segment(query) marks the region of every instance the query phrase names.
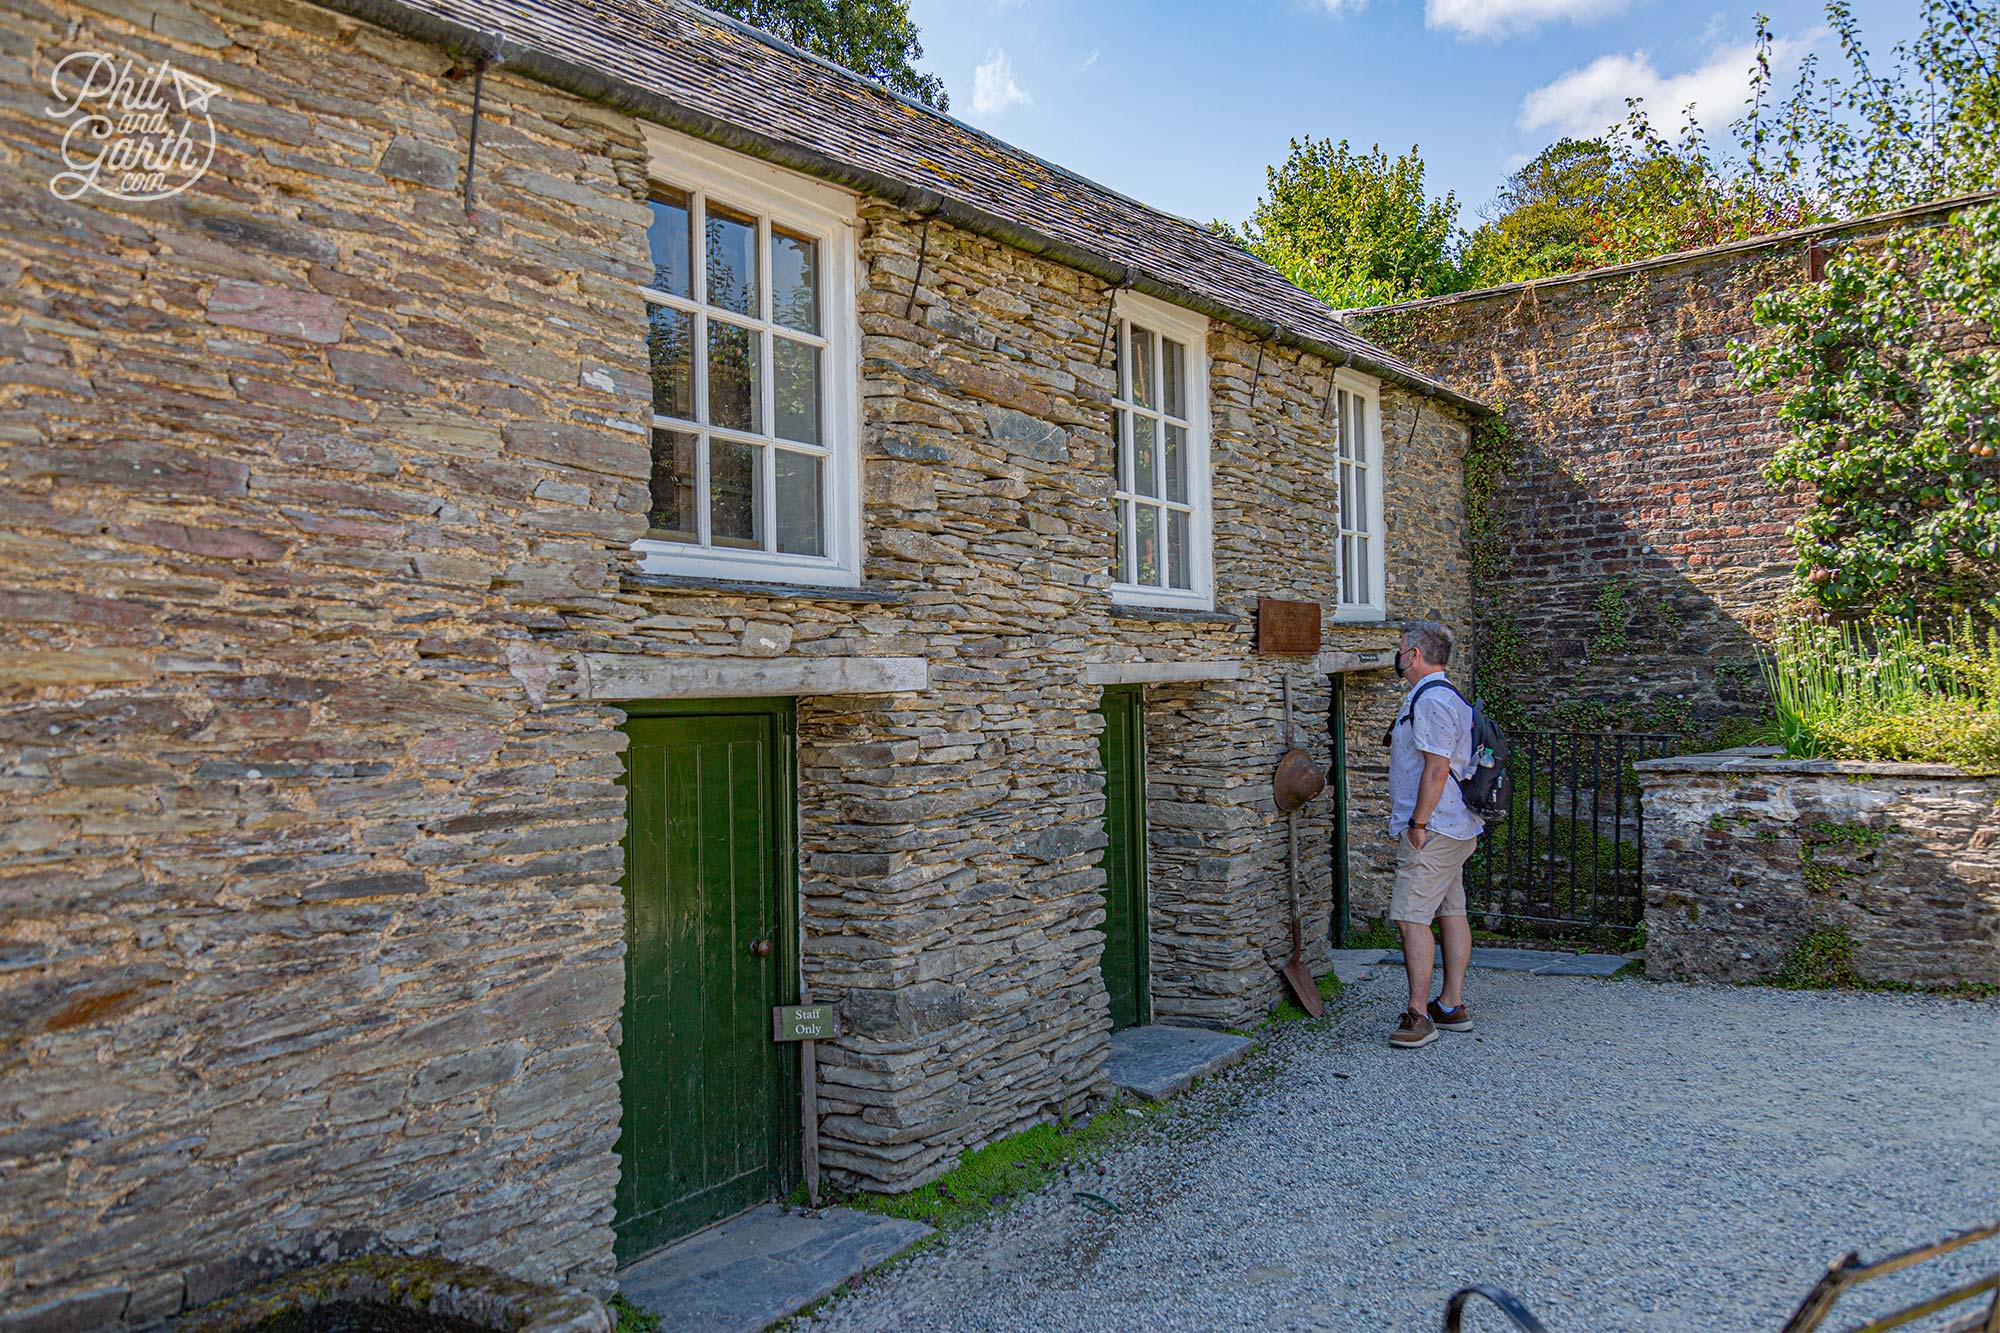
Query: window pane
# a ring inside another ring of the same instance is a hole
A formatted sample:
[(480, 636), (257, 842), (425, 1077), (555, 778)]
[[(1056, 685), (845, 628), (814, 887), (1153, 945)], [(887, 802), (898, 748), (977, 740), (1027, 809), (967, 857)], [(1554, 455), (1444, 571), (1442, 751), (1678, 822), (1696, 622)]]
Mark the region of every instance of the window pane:
[(1350, 464), (1343, 463), (1338, 466), (1339, 523), (1342, 530), (1352, 530), (1354, 526), (1353, 515), (1353, 490), (1355, 482), (1355, 470)]
[(1352, 573), (1354, 562), (1354, 537), (1348, 536), (1342, 538), (1340, 543), (1341, 555), (1341, 568), (1340, 591), (1342, 604), (1353, 604), (1356, 600)]
[(1180, 342), (1162, 338), (1163, 410), (1170, 415), (1185, 418), (1187, 414), (1184, 400), (1185, 358), (1185, 348)]
[(1136, 582), (1145, 585), (1160, 586), (1159, 517), (1160, 511), (1152, 506), (1138, 504), (1136, 508), (1135, 553), (1138, 572)]
[(773, 354), (775, 378), (774, 395), (775, 434), (783, 438), (814, 444), (821, 443), (820, 412), (820, 350), (784, 337), (775, 337)]
[(1130, 419), (1133, 443), (1132, 449), (1133, 463), (1132, 491), (1147, 496), (1158, 496), (1156, 422), (1153, 418), (1133, 414)]
[(1355, 466), (1352, 470), (1353, 479), (1352, 528), (1359, 532), (1367, 532), (1370, 526), (1369, 491), (1371, 478), (1369, 469)]
[(818, 254), (816, 241), (789, 233), (774, 227), (772, 233), (773, 322), (802, 332), (816, 333), (820, 332), (817, 295)]
[(1345, 390), (1337, 392), (1336, 426), (1339, 457), (1344, 459), (1352, 457), (1351, 450), (1350, 407), (1351, 396)]
[(698, 540), (695, 501), (697, 436), (691, 433), (655, 429), (652, 434), (651, 508), (649, 512), (649, 536), (677, 542), (694, 542)]
[(1354, 542), (1355, 559), (1353, 569), (1356, 594), (1353, 600), (1358, 604), (1367, 604), (1373, 600), (1370, 579), (1370, 543), (1366, 537), (1355, 537)]
[(1357, 462), (1364, 463), (1369, 461), (1369, 441), (1366, 426), (1366, 400), (1357, 395), (1350, 395), (1351, 413), (1351, 455)]
[(760, 431), (759, 411), (760, 401), (757, 353), (760, 341), (756, 333), (712, 318), (708, 322), (707, 371), (708, 417), (710, 423), (722, 427), (748, 431)]
[(648, 237), (653, 273), (648, 285), (674, 296), (691, 297), (690, 269), (690, 217), (688, 196), (682, 192), (656, 187), (652, 199)]
[(1168, 499), (1181, 503), (1188, 503), (1188, 454), (1185, 428), (1167, 423), (1164, 427), (1165, 443), (1166, 494)]
[(1157, 355), (1154, 342), (1155, 334), (1134, 324), (1130, 329), (1132, 360), (1131, 400), (1140, 406), (1157, 407), (1157, 402), (1154, 387)]
[(777, 450), (774, 459), (776, 470), (777, 549), (784, 553), (815, 556), (823, 555), (821, 459), (784, 450)]
[(649, 307), (648, 347), (652, 381), (654, 414), (693, 420), (695, 415), (693, 396), (693, 315), (670, 307), (657, 305)]
[(1128, 490), (1126, 460), (1127, 450), (1125, 442), (1127, 413), (1120, 408), (1112, 413), (1112, 428), (1114, 448), (1112, 453), (1115, 489)]
[(764, 520), (758, 458), (764, 451), (756, 446), (716, 439), (710, 440), (710, 536), (712, 546), (761, 549), (764, 543)]
[(744, 314), (757, 315), (756, 224), (753, 218), (710, 204), (707, 210), (706, 225), (707, 299), (710, 305)]
[(1168, 511), (1168, 560), (1169, 586), (1184, 590), (1191, 589), (1190, 549), (1191, 545), (1191, 515), (1184, 511)]
[(1117, 504), (1119, 518), (1118, 533), (1118, 568), (1117, 581), (1128, 584), (1133, 582), (1131, 552), (1132, 502), (1120, 500)]

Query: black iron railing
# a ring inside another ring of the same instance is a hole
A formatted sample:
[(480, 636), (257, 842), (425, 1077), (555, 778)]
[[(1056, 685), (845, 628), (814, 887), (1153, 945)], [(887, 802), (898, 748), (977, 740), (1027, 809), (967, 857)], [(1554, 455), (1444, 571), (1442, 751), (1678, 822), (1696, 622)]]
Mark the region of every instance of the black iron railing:
[(1468, 908), (1476, 928), (1544, 937), (1613, 936), (1631, 932), (1642, 920), (1643, 817), (1634, 763), (1666, 754), (1678, 737), (1666, 733), (1511, 732), (1514, 799), (1510, 817), (1491, 827), (1467, 872)]

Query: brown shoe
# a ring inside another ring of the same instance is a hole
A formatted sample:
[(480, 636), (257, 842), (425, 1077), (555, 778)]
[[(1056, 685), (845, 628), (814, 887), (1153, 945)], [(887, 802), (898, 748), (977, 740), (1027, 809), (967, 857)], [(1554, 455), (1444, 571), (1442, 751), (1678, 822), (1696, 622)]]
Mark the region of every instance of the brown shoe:
[(1444, 1031), (1459, 1032), (1468, 1032), (1472, 1030), (1473, 1024), (1468, 1004), (1463, 1002), (1455, 1009), (1446, 1009), (1435, 999), (1427, 1004), (1427, 1014), (1437, 1028)]
[(1429, 1017), (1413, 1010), (1405, 1010), (1396, 1029), (1389, 1037), (1390, 1045), (1402, 1049), (1417, 1049), (1439, 1039), (1437, 1029)]

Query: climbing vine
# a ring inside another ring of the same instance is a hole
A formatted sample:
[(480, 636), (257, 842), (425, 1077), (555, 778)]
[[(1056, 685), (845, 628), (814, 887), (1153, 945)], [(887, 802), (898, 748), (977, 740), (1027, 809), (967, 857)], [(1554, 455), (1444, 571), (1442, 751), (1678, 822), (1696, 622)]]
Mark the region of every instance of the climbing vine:
[(1825, 280), (1768, 291), (1753, 303), (1754, 320), (1769, 335), (1757, 343), (1733, 343), (1730, 353), (1747, 389), (1784, 391), (1779, 416), (1792, 432), (1764, 472), (1771, 485), (1804, 489), (1809, 504), (1793, 530), (1801, 592), (1827, 610), (1915, 614), (1973, 604), (2000, 592), (2000, 204), (1955, 214), (1949, 225), (1890, 240), (1877, 252), (1850, 251), (1827, 265)]

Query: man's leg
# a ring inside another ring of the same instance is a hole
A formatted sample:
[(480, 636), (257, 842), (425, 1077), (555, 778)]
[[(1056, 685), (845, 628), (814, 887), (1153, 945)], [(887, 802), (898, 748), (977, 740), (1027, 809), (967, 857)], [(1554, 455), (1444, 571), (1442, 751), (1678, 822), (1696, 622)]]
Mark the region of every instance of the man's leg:
[[(1444, 977), (1439, 1003), (1444, 1009), (1457, 1010), (1463, 1003), (1463, 987), (1468, 967), (1472, 943), (1468, 918), (1464, 915), (1439, 916), (1438, 922), (1442, 938)], [(1430, 966), (1427, 958), (1425, 969), (1426, 989), (1428, 985)]]
[[(1399, 919), (1396, 923), (1401, 936), (1405, 966), (1409, 984), (1409, 1009), (1421, 1013), (1428, 1003), (1434, 964), (1434, 943), (1429, 925)], [(1464, 963), (1461, 959), (1459, 974), (1462, 985)], [(1447, 985), (1450, 977), (1449, 958), (1447, 954)], [(1460, 918), (1462, 927), (1465, 919)]]

